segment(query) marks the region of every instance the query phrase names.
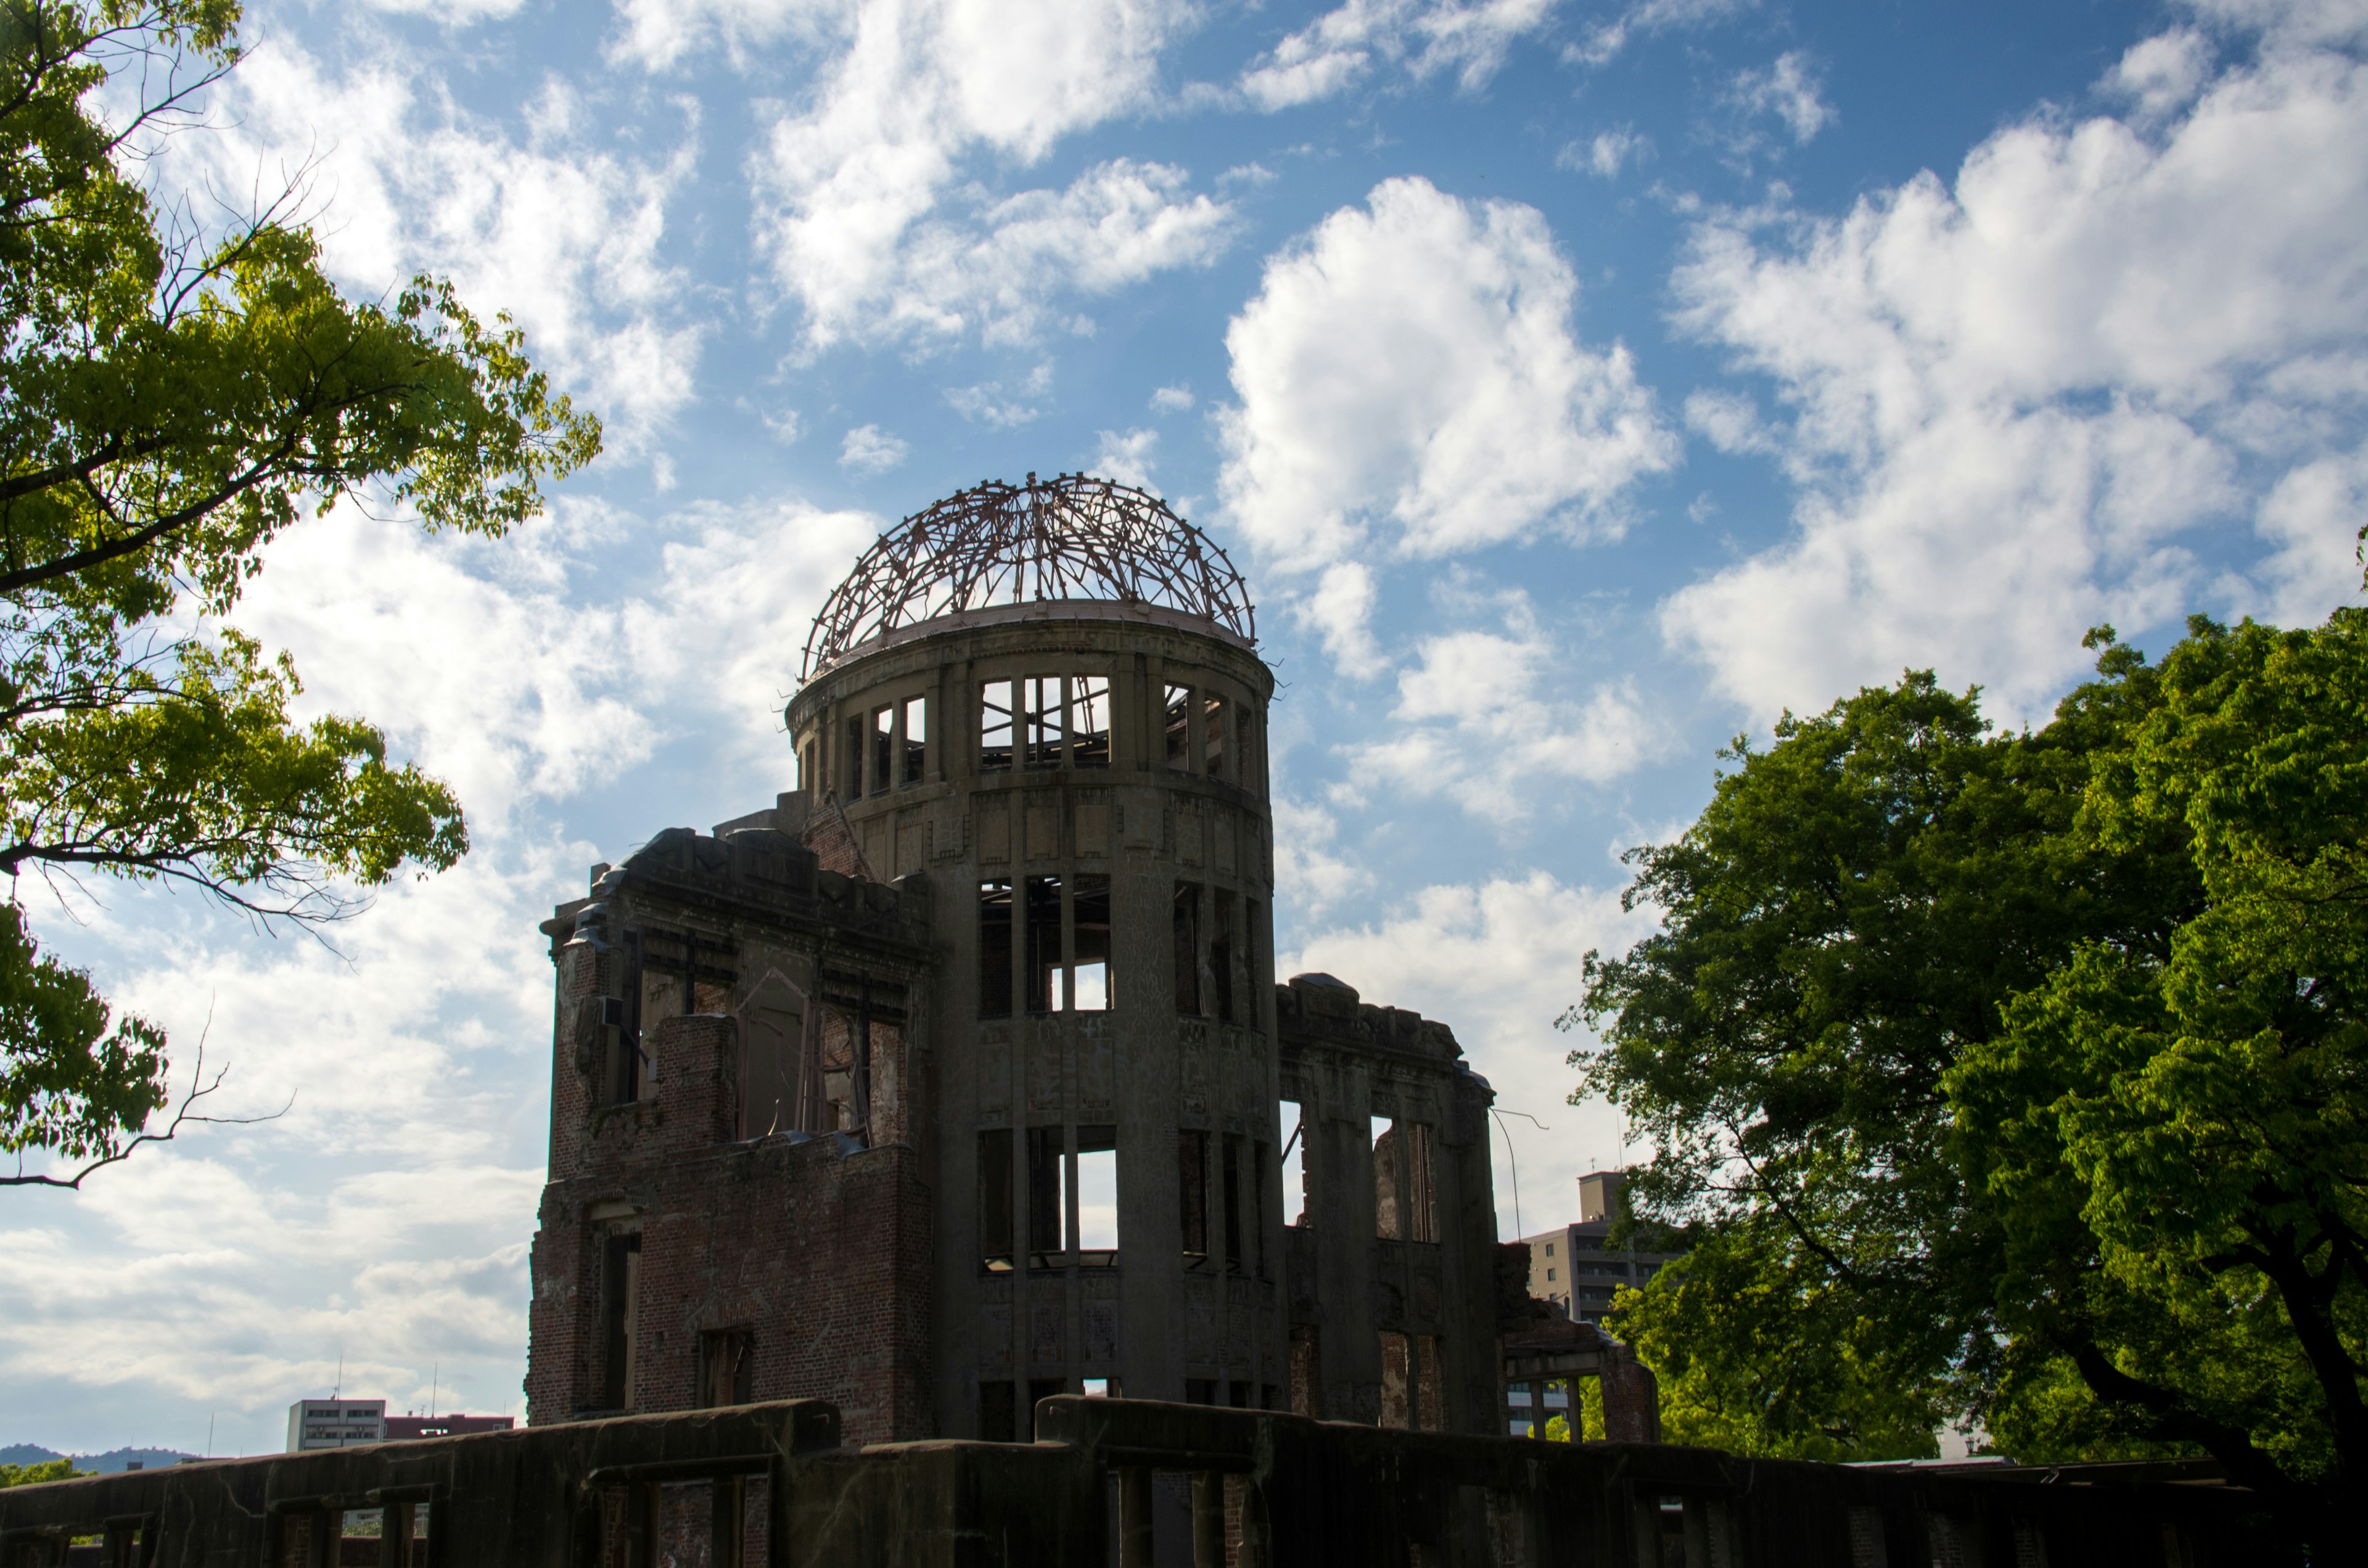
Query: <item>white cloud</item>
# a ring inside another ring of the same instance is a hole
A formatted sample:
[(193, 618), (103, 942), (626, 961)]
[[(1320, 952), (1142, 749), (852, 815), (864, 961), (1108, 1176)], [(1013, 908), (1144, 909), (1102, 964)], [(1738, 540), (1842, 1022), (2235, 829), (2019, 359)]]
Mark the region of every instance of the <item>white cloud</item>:
[(849, 0), (617, 0), (616, 9), (624, 27), (609, 46), (611, 57), (635, 61), (650, 70), (666, 70), (700, 53), (719, 48), (736, 64), (746, 66), (752, 52), (789, 42), (812, 43), (848, 28), (858, 7)]
[[(1710, 664), (1718, 685), (1765, 718), (1920, 665), (1986, 686), (2001, 717), (2039, 718), (2083, 665), (2080, 631), (2102, 619), (2136, 632), (2186, 607), (2200, 575), (2182, 535), (2201, 523), (2243, 516), (2283, 472), (2327, 460), (2367, 376), (2368, 67), (2340, 54), (2280, 48), (2213, 78), (2191, 109), (2153, 137), (2112, 118), (2015, 124), (1974, 150), (1951, 188), (1929, 174), (1865, 200), (1839, 222), (1737, 214), (1705, 222), (1673, 281), (1685, 325), (1771, 382), (1794, 417), (1782, 434), (1782, 462), (1802, 489), (1792, 539), (1674, 595), (1663, 607), (1667, 635)], [(2301, 604), (2287, 578), (2296, 539), (2327, 531), (2299, 499), (2257, 510), (2274, 553), (2263, 570), (2280, 604)]]
[(1369, 561), (1436, 556), (1547, 534), (1577, 539), (1615, 534), (1626, 525), (1626, 494), (1639, 478), (1671, 467), (1679, 450), (1620, 346), (1598, 353), (1580, 345), (1572, 321), (1577, 284), (1540, 213), (1509, 201), (1463, 202), (1417, 178), (1375, 187), (1365, 209), (1345, 208), (1267, 261), (1260, 288), (1226, 333), (1236, 404), (1220, 415), (1225, 461), (1219, 486), (1230, 517), (1278, 576), (1321, 576), (1320, 594), (1303, 609), (1322, 622), (1336, 657), (1355, 663), (1376, 590)]
[(1769, 67), (1744, 70), (1736, 75), (1728, 89), (1729, 100), (1747, 116), (1772, 115), (1783, 123), (1796, 144), (1805, 144), (1835, 119), (1835, 111), (1820, 97), (1821, 73), (1801, 50), (1784, 52)]
[(1728, 454), (1773, 452), (1778, 449), (1775, 437), (1764, 427), (1756, 404), (1748, 397), (1727, 389), (1702, 389), (1689, 394), (1683, 406), (1686, 426), (1709, 440), (1716, 449)]
[(1540, 795), (1566, 799), (1571, 782), (1607, 782), (1665, 753), (1673, 736), (1649, 718), (1632, 679), (1601, 682), (1581, 700), (1555, 690), (1569, 657), (1535, 622), (1525, 602), (1516, 602), (1504, 632), (1470, 630), (1431, 635), (1420, 642), (1414, 665), (1400, 671), (1394, 722), (1381, 736), (1349, 748), (1350, 796), (1362, 796), (1369, 782), (1383, 782), (1407, 795), (1448, 797), (1475, 816), (1501, 825), (1524, 821)]
[(1153, 450), (1158, 440), (1158, 432), (1146, 428), (1136, 428), (1122, 433), (1105, 429), (1097, 432), (1098, 448), (1090, 469), (1094, 473), (1141, 488), (1150, 488), (1154, 469)]
[(846, 434), (838, 460), (841, 466), (860, 473), (877, 474), (896, 467), (904, 461), (909, 450), (908, 443), (871, 423), (849, 429)]
[(1153, 409), (1161, 413), (1175, 413), (1188, 411), (1194, 405), (1194, 398), (1188, 386), (1161, 386), (1152, 393), (1149, 403)]
[(2213, 52), (2209, 41), (2194, 28), (2180, 28), (2142, 40), (2129, 49), (2104, 81), (2108, 89), (2130, 99), (2143, 116), (2157, 117), (2183, 108), (2192, 102), (2208, 75)]
[(1279, 790), (1273, 798), (1273, 849), (1277, 894), (1295, 907), (1304, 918), (1317, 915), (1372, 885), (1374, 877), (1361, 857), (1343, 853), (1338, 845), (1338, 824), (1334, 814), (1322, 806)]
[(2222, 588), (2240, 610), (2284, 626), (2317, 623), (2339, 606), (2361, 601), (2360, 531), (2368, 522), (2368, 446), (2354, 451), (2304, 464), (2286, 472), (2258, 506), (2257, 531), (2275, 548), (2253, 572), (2251, 583), (2238, 578)]
[(837, 8), (810, 103), (778, 114), (750, 165), (759, 235), (776, 275), (803, 306), (807, 344), (817, 348), (850, 335), (945, 335), (975, 326), (996, 337), (1029, 338), (1046, 327), (1045, 301), (1065, 290), (1109, 291), (1165, 267), (1204, 264), (1221, 244), (1229, 210), (1209, 198), (1183, 193), (1181, 170), (1116, 158), (1086, 172), (1063, 191), (1031, 190), (998, 202), (973, 188), (960, 218), (933, 218), (975, 153), (1021, 168), (1042, 158), (1062, 137), (1153, 103), (1159, 51), (1184, 27), (1190, 12), (1169, 0), (1055, 0), (1017, 8), (983, 0), (860, 0)]
[(1500, 66), (1513, 42), (1540, 29), (1551, 19), (1554, 0), (1350, 0), (1288, 37), (1240, 74), (1236, 89), (1255, 108), (1270, 112), (1334, 97), (1365, 77), (1378, 62), (1401, 65), (1418, 80), (1451, 70), (1466, 91), (1483, 86)]
[(1575, 141), (1565, 145), (1556, 155), (1555, 166), (1575, 172), (1591, 173), (1604, 178), (1615, 178), (1623, 166), (1650, 159), (1655, 150), (1650, 137), (1634, 132), (1632, 128), (1623, 126), (1600, 132), (1584, 144)]
[(1636, 39), (1667, 31), (1702, 28), (1752, 10), (1758, 0), (1640, 0), (1611, 18), (1591, 24), (1581, 40), (1565, 48), (1565, 60), (1595, 67), (1606, 64)]
[(386, 293), (420, 270), (447, 274), (481, 316), (506, 310), (528, 331), (529, 348), (564, 390), (603, 415), (613, 449), (640, 454), (691, 397), (704, 328), (683, 320), (683, 278), (662, 256), (667, 204), (689, 175), (696, 144), (691, 131), (655, 159), (641, 161), (591, 144), (594, 116), (573, 89), (553, 79), (529, 107), (530, 132), (523, 142), (460, 107), (441, 81), (391, 51), (371, 51), (368, 62), (333, 71), (292, 40), (253, 52), (222, 86), (222, 128), (203, 137), (167, 140), (165, 155), (173, 176), (197, 176), (199, 159), (218, 187), (271, 186), (317, 160), (312, 177), (326, 267), (341, 282), (368, 296)]
[(1581, 995), (1580, 963), (1590, 948), (1616, 954), (1652, 926), (1651, 912), (1623, 913), (1616, 888), (1571, 887), (1539, 869), (1520, 878), (1427, 887), (1397, 913), (1361, 926), (1319, 927), (1278, 960), (1278, 973), (1325, 971), (1358, 988), (1367, 1002), (1412, 1009), (1452, 1026), (1473, 1068), (1492, 1083), (1499, 1108), (1533, 1115), (1549, 1131), (1511, 1117), (1491, 1134), (1500, 1234), (1514, 1237), (1514, 1172), (1505, 1160), (1506, 1133), (1518, 1150), (1521, 1223), (1531, 1233), (1576, 1217), (1575, 1177), (1617, 1153), (1618, 1114), (1601, 1103), (1574, 1108), (1565, 1102), (1577, 1079), (1564, 1058), (1588, 1040), (1555, 1030), (1554, 1020)]

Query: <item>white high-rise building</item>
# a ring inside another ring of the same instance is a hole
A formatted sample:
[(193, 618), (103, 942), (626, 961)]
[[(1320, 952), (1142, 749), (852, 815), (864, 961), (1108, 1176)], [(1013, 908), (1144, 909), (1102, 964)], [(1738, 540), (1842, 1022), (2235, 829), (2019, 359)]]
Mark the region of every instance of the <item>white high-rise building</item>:
[(380, 1442), (386, 1439), (385, 1400), (307, 1399), (297, 1402), (290, 1406), (287, 1451), (291, 1453)]

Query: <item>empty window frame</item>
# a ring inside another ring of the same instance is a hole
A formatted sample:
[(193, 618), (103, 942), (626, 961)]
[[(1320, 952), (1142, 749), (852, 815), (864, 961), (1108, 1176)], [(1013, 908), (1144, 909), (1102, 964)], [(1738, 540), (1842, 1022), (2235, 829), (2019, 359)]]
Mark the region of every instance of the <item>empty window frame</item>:
[(982, 1441), (1013, 1442), (1018, 1440), (1018, 1409), (1015, 1385), (1011, 1381), (983, 1380), (979, 1386), (979, 1437)]
[(1175, 890), (1171, 915), (1175, 1009), (1181, 1015), (1196, 1017), (1201, 1015), (1200, 913), (1201, 887), (1195, 883), (1178, 883)]
[(1269, 949), (1263, 939), (1264, 910), (1259, 901), (1245, 898), (1243, 902), (1242, 943), (1239, 958), (1244, 985), (1242, 1022), (1253, 1028), (1261, 1027), (1263, 1012), (1258, 956)]
[(1402, 1121), (1400, 1159), (1405, 1175), (1405, 1198), (1402, 1228), (1407, 1240), (1419, 1243), (1435, 1243), (1440, 1241), (1435, 1185), (1434, 1129), (1428, 1123)]
[(1417, 1335), (1413, 1343), (1415, 1382), (1413, 1414), (1417, 1425), (1421, 1430), (1439, 1431), (1445, 1428), (1443, 1385), (1440, 1341), (1437, 1335)]
[(1035, 768), (1058, 767), (1064, 764), (1065, 716), (1062, 676), (1025, 676), (1019, 681), (1022, 701), (1021, 718), (1024, 729), (1025, 766)]
[(1293, 1415), (1318, 1419), (1324, 1415), (1320, 1372), (1319, 1331), (1315, 1324), (1294, 1324), (1290, 1329), (1289, 1351), (1290, 1410)]
[(1072, 1210), (1074, 1217), (1074, 1250), (1076, 1262), (1083, 1267), (1111, 1267), (1117, 1263), (1120, 1250), (1117, 1131), (1115, 1125), (1079, 1125), (1076, 1130)]
[(845, 744), (843, 749), (842, 800), (859, 800), (863, 794), (863, 775), (867, 724), (865, 717), (860, 714), (848, 718), (845, 724)]
[(1398, 1153), (1401, 1142), (1395, 1121), (1376, 1116), (1371, 1121), (1373, 1136), (1372, 1153), (1375, 1199), (1376, 1235), (1383, 1239), (1403, 1239), (1401, 1183)]
[(1408, 1337), (1401, 1333), (1383, 1331), (1379, 1334), (1382, 1367), (1382, 1380), (1379, 1425), (1384, 1428), (1409, 1429), (1413, 1424), (1411, 1357)]
[(1185, 1130), (1178, 1133), (1178, 1167), (1181, 1250), (1188, 1268), (1206, 1266), (1210, 1250), (1208, 1174), (1210, 1135), (1207, 1131)]
[(922, 782), (927, 773), (927, 697), (913, 697), (902, 703), (900, 737), (902, 763), (899, 782), (908, 786)]
[(1169, 685), (1165, 687), (1164, 728), (1166, 766), (1171, 770), (1190, 772), (1192, 767), (1190, 722), (1192, 709), (1192, 690), (1188, 686)]
[(1219, 694), (1204, 694), (1201, 770), (1209, 778), (1231, 778), (1228, 765), (1226, 699)]
[(1281, 1165), (1285, 1226), (1306, 1227), (1312, 1222), (1308, 1196), (1309, 1189), (1304, 1109), (1297, 1101), (1282, 1100), (1280, 1108), (1284, 1142)]
[(1112, 763), (1110, 682), (1106, 676), (1077, 675), (1069, 677), (1069, 736), (1072, 766), (1079, 767), (1109, 767)]
[(893, 705), (872, 710), (871, 726), (871, 749), (867, 778), (870, 794), (880, 794), (888, 791), (895, 776), (895, 730), (898, 709)]
[(1071, 1006), (1077, 1011), (1102, 1011), (1111, 1006), (1111, 879), (1105, 873), (1082, 873), (1074, 878), (1073, 906), (1073, 973), (1070, 990)]
[(1023, 878), (1026, 932), (1026, 1007), (1030, 1013), (1041, 1014), (1063, 1011), (1065, 1004), (1065, 970), (1062, 961), (1063, 945), (1062, 930), (1063, 881), (1059, 876), (1041, 875)]
[(638, 1332), (638, 1293), (642, 1237), (638, 1232), (608, 1233), (605, 1238), (601, 1306), (604, 1388), (601, 1407), (611, 1410), (623, 1410), (634, 1407)]
[(1251, 789), (1260, 775), (1254, 762), (1253, 742), (1253, 710), (1248, 703), (1235, 703), (1233, 707), (1235, 724), (1234, 752), (1235, 780), (1246, 789)]
[(1007, 1272), (1013, 1267), (1013, 1229), (1014, 1199), (1013, 1134), (1009, 1128), (984, 1130), (978, 1135), (979, 1237), (982, 1267), (991, 1272)]
[(700, 1332), (700, 1342), (698, 1407), (714, 1408), (753, 1402), (754, 1362), (753, 1332), (745, 1326)]
[(1012, 882), (1008, 879), (983, 880), (979, 887), (979, 1016), (983, 1018), (1008, 1017), (1012, 1013), (1013, 980)]
[(1028, 1241), (1031, 1268), (1056, 1268), (1065, 1266), (1064, 1128), (1055, 1126), (1029, 1129), (1027, 1184)]
[(1236, 985), (1234, 971), (1236, 950), (1235, 937), (1236, 897), (1230, 890), (1214, 890), (1209, 968), (1217, 1018), (1224, 1023), (1235, 1023)]
[(979, 767), (983, 771), (1008, 770), (1012, 767), (1016, 734), (1014, 681), (1003, 679), (987, 681), (980, 688)]

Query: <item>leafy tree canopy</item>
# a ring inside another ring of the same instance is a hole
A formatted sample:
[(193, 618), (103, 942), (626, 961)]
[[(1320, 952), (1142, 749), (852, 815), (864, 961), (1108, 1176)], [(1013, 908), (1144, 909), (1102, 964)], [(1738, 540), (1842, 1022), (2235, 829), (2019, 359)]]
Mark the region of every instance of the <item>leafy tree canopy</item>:
[(0, 1463), (0, 1490), (19, 1485), (73, 1479), (80, 1475), (94, 1473), (76, 1471), (71, 1459), (61, 1458), (20, 1465)]
[(1618, 960), (1589, 960), (1585, 1001), (1564, 1020), (1598, 1028), (1577, 1097), (1607, 1093), (1655, 1136), (1659, 1152), (1628, 1189), (1636, 1221), (1691, 1254), (1619, 1301), (1623, 1330), (1662, 1371), (1670, 1435), (1755, 1452), (1857, 1459), (1925, 1452), (1940, 1418), (1978, 1415), (2006, 1449), (2033, 1460), (2207, 1451), (2318, 1535), (2368, 1460), (2368, 1414), (2362, 1405), (2368, 1151), (2368, 612), (2342, 610), (2318, 630), (2226, 629), (2199, 618), (2157, 669), (2100, 630), (2099, 672), (2037, 733), (1999, 735), (1926, 674), (1782, 723), (1765, 753), (1737, 742), (1703, 815), (1677, 844), (1636, 851), (1630, 901), (1659, 907), (1662, 927)]
[[(294, 667), (223, 624), (276, 534), (347, 501), (410, 511), (425, 528), (496, 536), (538, 510), (541, 483), (586, 463), (599, 449), (598, 423), (552, 392), (506, 316), (482, 324), (440, 279), (417, 278), (389, 301), (351, 301), (322, 273), (317, 240), (282, 204), (225, 225), (208, 225), (142, 180), (159, 136), (199, 131), (188, 105), (238, 59), (234, 0), (0, 0), (0, 870), (191, 883), (265, 919), (332, 920), (356, 907), (348, 890), (449, 867), (468, 846), (461, 807), (443, 783), (389, 757), (381, 732), (356, 717), (293, 721)], [(105, 1163), (133, 1147), (168, 1098), (165, 1032), (110, 1007), (85, 975), (44, 956), (15, 902), (0, 916), (0, 1150), (19, 1156), (17, 1181), (78, 1181), (22, 1169), (28, 1152)], [(112, 120), (105, 104), (145, 94)]]

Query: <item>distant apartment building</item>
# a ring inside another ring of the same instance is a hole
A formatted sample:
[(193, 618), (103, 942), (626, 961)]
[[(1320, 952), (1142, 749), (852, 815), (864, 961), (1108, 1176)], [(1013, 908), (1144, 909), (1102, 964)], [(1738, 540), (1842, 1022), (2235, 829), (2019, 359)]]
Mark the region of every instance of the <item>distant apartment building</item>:
[(1558, 1305), (1574, 1321), (1600, 1324), (1619, 1287), (1640, 1285), (1677, 1255), (1611, 1248), (1608, 1237), (1619, 1212), (1619, 1196), (1625, 1176), (1620, 1171), (1596, 1171), (1579, 1178), (1581, 1219), (1561, 1228), (1522, 1238), (1530, 1246), (1529, 1295)]
[(384, 1400), (301, 1400), (290, 1407), (287, 1451), (290, 1453), (389, 1441), (402, 1441), (511, 1429), (514, 1417), (460, 1415), (387, 1416)]

